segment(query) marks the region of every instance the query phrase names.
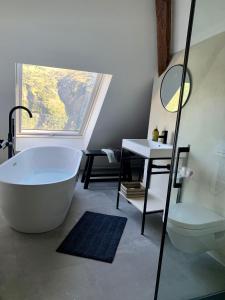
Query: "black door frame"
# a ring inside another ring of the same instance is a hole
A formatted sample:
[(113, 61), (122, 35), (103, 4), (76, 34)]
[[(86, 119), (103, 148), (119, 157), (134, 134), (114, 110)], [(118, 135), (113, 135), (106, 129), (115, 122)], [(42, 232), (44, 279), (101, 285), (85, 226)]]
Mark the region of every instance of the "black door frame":
[(186, 42), (185, 52), (184, 56), (183, 71), (181, 83), (181, 88), (178, 108), (176, 122), (174, 139), (171, 163), (171, 167), (170, 172), (168, 185), (167, 196), (164, 214), (164, 220), (162, 232), (160, 249), (158, 263), (158, 267), (156, 280), (154, 300), (158, 300), (158, 295), (160, 279), (161, 271), (163, 256), (165, 241), (166, 231), (168, 216), (170, 201), (173, 179), (173, 172), (175, 164), (178, 137), (180, 124), (182, 109), (182, 102), (184, 90), (186, 75), (189, 56), (190, 45), (191, 41), (192, 32), (194, 17), (195, 12), (196, 0), (192, 0), (191, 4), (189, 20), (188, 27)]

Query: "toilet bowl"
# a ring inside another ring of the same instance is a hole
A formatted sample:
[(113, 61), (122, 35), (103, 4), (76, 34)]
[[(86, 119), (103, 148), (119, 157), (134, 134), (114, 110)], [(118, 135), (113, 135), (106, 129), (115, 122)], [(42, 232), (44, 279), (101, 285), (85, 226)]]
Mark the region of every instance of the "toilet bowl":
[(197, 204), (190, 204), (180, 203), (171, 206), (169, 212), (168, 220), (167, 225), (167, 231), (171, 241), (176, 248), (187, 253), (201, 253), (222, 248), (225, 247), (225, 218), (210, 210), (204, 207)]

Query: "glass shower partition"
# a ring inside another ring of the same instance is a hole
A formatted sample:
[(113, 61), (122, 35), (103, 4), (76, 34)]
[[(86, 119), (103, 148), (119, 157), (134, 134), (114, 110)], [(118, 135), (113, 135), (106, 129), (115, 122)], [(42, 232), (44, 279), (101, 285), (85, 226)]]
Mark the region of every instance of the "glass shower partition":
[(166, 228), (164, 232), (162, 254), (161, 258), (155, 299), (162, 300), (218, 299), (225, 299), (225, 244), (225, 0), (197, 0), (192, 2), (191, 17), (195, 17), (190, 21), (189, 28), (190, 46), (186, 50), (187, 66), (192, 78), (192, 89), (189, 101), (180, 111), (180, 119), (177, 123), (177, 132), (173, 174), (171, 174), (171, 189), (168, 196), (168, 220), (165, 215)]

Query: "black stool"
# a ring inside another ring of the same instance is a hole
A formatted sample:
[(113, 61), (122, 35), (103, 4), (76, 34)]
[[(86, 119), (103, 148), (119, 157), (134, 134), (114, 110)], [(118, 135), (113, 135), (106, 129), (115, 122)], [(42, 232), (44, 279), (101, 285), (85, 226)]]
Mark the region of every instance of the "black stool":
[[(92, 169), (95, 157), (107, 157), (107, 154), (101, 150), (83, 150), (83, 153), (86, 157), (86, 161), (84, 170), (82, 175), (81, 182), (85, 183), (84, 184), (84, 189), (88, 189), (88, 188), (90, 181), (106, 181), (106, 179), (102, 179), (94, 180), (90, 178), (93, 177), (111, 177), (111, 181), (112, 180), (115, 180), (115, 175), (117, 181), (119, 178), (119, 170), (118, 173), (116, 175), (103, 173), (101, 174), (92, 174)], [(129, 162), (124, 165), (124, 169), (123, 176), (125, 179), (127, 176), (128, 180), (132, 180), (132, 177), (130, 164)], [(107, 178), (108, 181), (110, 178)], [(113, 179), (112, 177), (113, 175), (114, 177)]]

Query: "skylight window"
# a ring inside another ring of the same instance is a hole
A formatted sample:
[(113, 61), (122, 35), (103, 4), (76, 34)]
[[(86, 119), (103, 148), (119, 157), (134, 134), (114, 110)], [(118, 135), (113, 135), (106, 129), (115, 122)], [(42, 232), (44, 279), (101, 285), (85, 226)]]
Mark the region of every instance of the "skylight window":
[(17, 104), (26, 106), (32, 111), (33, 117), (31, 120), (26, 113), (20, 112), (18, 123), (18, 134), (25, 135), (64, 135), (81, 136), (87, 125), (90, 115), (103, 79), (103, 74), (83, 71), (64, 69), (26, 64), (17, 64)]

